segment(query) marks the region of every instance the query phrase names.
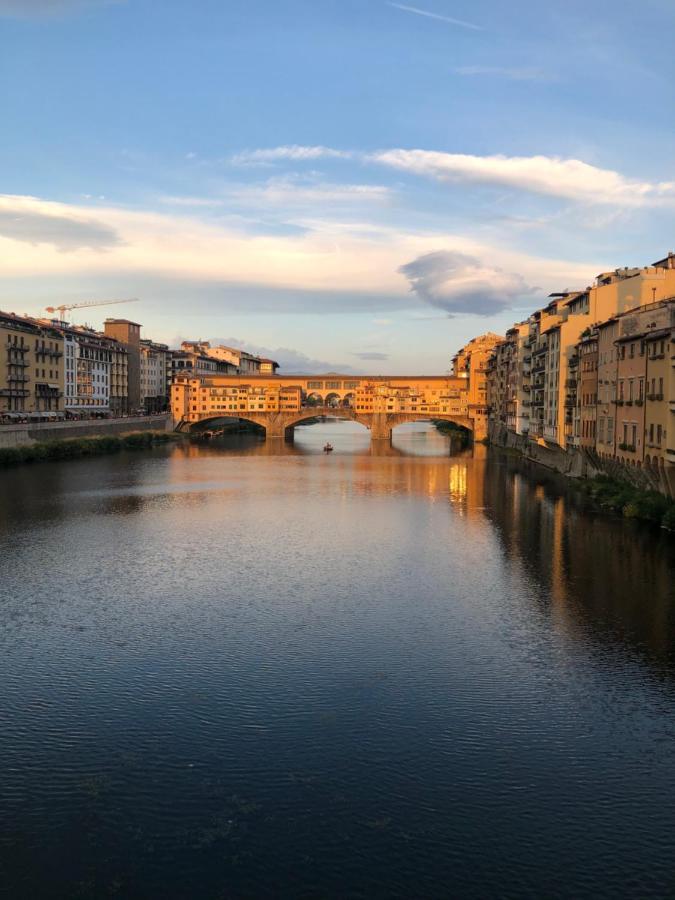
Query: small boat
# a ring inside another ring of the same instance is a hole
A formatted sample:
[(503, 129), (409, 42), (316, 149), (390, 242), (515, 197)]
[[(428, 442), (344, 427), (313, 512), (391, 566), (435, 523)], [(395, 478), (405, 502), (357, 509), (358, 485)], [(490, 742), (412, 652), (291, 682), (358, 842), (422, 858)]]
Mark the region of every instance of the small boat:
[(323, 451), (326, 453), (332, 452), (334, 448), (333, 447), (330, 443), (326, 443), (323, 448)]

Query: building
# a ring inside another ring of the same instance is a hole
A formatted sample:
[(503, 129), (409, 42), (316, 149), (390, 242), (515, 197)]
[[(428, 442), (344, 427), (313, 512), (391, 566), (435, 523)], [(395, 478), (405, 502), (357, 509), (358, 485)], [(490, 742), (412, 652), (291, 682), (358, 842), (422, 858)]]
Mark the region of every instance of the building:
[[(192, 353), (204, 359), (216, 360), (222, 364), (217, 371), (222, 374), (259, 375), (274, 375), (279, 367), (278, 363), (273, 360), (257, 356), (239, 349), (223, 345), (212, 347), (209, 341), (184, 341), (181, 345), (181, 351), (185, 353)], [(197, 374), (207, 374), (206, 368), (202, 364), (202, 372)]]
[(499, 335), (492, 333), (487, 333), (473, 339), (458, 351), (452, 359), (452, 376), (466, 379), (466, 383), (468, 416), (476, 422), (475, 431), (482, 433), (487, 433), (488, 410), (488, 366), (493, 352), (497, 344), (501, 346), (504, 339)]
[(302, 391), (299, 385), (242, 384), (220, 381), (216, 378), (198, 378), (183, 374), (177, 377), (171, 388), (171, 407), (174, 419), (178, 421), (196, 422), (203, 418), (213, 417), (232, 418), (245, 418), (247, 413), (263, 413), (300, 410), (302, 406)]
[(140, 346), (140, 325), (127, 319), (107, 318), (104, 324), (104, 333), (106, 337), (112, 338), (124, 346), (127, 352), (127, 401), (128, 411), (133, 413), (138, 411), (141, 407), (140, 361), (141, 357)]
[(4, 419), (21, 418), (57, 418), (63, 411), (64, 379), (64, 341), (61, 333), (49, 325), (10, 313), (0, 313), (0, 346), (4, 359), (0, 369), (0, 414)]
[[(586, 450), (596, 450), (597, 422), (598, 378), (598, 327), (592, 327), (583, 333), (577, 345), (578, 386), (575, 410), (579, 413), (574, 415), (578, 422), (576, 426), (578, 441), (573, 444)], [(572, 371), (570, 366), (569, 378), (572, 379)]]
[(129, 414), (130, 408), (128, 389), (128, 351), (126, 345), (110, 337), (109, 341), (111, 350), (110, 385), (110, 411), (113, 416), (121, 416)]
[(167, 409), (169, 396), (168, 391), (171, 355), (167, 345), (141, 339), (140, 344), (140, 378), (141, 406), (146, 413), (158, 413)]
[(617, 386), (617, 352), (616, 341), (619, 330), (618, 317), (613, 317), (597, 326), (598, 336), (598, 400), (596, 414), (597, 421), (596, 442), (596, 451), (601, 458), (606, 459), (613, 458), (615, 454), (615, 437)]
[[(235, 376), (215, 375), (203, 378), (192, 377), (187, 374), (177, 375), (171, 389), (171, 410), (176, 423), (193, 424), (206, 419), (224, 417), (246, 418), (246, 413), (287, 412), (318, 405), (352, 408), (356, 414), (408, 414), (433, 419), (435, 415), (455, 418), (461, 424), (471, 427), (468, 415), (466, 379), (450, 376), (437, 377), (431, 376), (343, 376), (336, 373), (330, 373), (324, 376), (249, 376)], [(477, 432), (481, 440), (486, 434)]]

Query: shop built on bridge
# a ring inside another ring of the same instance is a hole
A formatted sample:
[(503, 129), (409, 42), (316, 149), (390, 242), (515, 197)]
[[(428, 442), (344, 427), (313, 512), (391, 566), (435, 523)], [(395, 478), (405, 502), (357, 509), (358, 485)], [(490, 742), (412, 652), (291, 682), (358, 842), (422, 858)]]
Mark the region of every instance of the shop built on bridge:
[(329, 374), (326, 375), (254, 376), (215, 375), (206, 377), (177, 376), (171, 388), (171, 410), (177, 430), (187, 431), (217, 425), (218, 421), (237, 419), (263, 427), (267, 437), (290, 438), (295, 425), (314, 417), (327, 415), (359, 422), (369, 429), (373, 439), (389, 439), (393, 428), (402, 423), (429, 419), (450, 421), (471, 431), (475, 440), (483, 440), (487, 434), (487, 413), (484, 393), (471, 394), (465, 378), (450, 376), (364, 376)]

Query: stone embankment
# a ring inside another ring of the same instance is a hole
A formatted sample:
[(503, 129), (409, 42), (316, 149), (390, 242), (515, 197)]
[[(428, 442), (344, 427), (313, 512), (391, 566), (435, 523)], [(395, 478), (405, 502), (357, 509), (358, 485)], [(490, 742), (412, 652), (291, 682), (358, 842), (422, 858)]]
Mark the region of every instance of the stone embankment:
[(645, 491), (656, 491), (671, 499), (675, 499), (675, 483), (670, 482), (666, 471), (648, 467), (627, 466), (616, 460), (604, 459), (593, 452), (582, 450), (565, 451), (561, 448), (540, 444), (531, 440), (525, 435), (517, 434), (507, 429), (502, 423), (490, 425), (489, 432), (489, 443), (494, 446), (517, 452), (529, 460), (571, 478), (591, 479), (603, 475)]
[(0, 449), (22, 447), (50, 441), (109, 436), (117, 436), (134, 432), (146, 432), (153, 431), (166, 432), (172, 430), (173, 424), (171, 416), (166, 414), (127, 417), (110, 419), (95, 419), (80, 421), (72, 421), (26, 424), (14, 424), (0, 425)]

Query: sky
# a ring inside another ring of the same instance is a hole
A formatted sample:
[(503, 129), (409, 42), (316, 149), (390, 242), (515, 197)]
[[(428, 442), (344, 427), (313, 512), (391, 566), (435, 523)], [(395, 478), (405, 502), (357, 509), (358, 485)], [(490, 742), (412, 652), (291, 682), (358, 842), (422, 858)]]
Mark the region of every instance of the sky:
[(675, 248), (675, 133), (673, 111), (675, 4), (670, 0), (511, 0), (410, 0), (79, 0), (0, 0), (0, 310), (37, 315), (48, 305), (136, 297), (134, 304), (71, 313), (72, 321), (100, 327), (106, 315), (127, 316), (142, 323), (144, 336), (175, 345), (183, 338), (237, 344), (280, 360), (284, 371), (430, 374), (447, 372), (452, 354), (468, 339), (487, 330), (500, 333), (544, 303), (549, 292), (588, 286), (599, 272), (625, 265), (648, 265)]

